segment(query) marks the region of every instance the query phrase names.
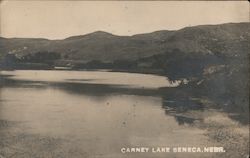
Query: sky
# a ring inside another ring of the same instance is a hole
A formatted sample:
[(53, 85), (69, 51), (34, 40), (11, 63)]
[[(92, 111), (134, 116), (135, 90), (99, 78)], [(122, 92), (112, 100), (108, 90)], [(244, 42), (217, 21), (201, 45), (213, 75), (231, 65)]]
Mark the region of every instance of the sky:
[(235, 23), (242, 22), (249, 22), (249, 2), (245, 1), (161, 1), (23, 1), (1, 1), (0, 6), (0, 36), (9, 38), (16, 37), (42, 38), (55, 39), (63, 39), (70, 36), (81, 35), (97, 31), (105, 31), (117, 35), (131, 35), (151, 32), (159, 30), (176, 30), (187, 26), (191, 26), (209, 24), (217, 24), (233, 22)]

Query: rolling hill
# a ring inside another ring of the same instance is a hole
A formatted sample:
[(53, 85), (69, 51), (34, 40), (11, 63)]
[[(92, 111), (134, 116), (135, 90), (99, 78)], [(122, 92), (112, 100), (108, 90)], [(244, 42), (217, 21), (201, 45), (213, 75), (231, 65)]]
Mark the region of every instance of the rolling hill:
[(112, 62), (116, 60), (128, 60), (133, 61), (142, 58), (173, 51), (178, 49), (180, 51), (186, 53), (213, 54), (217, 55), (221, 54), (229, 56), (245, 56), (250, 48), (250, 23), (227, 23), (229, 24), (213, 25), (205, 25), (189, 27), (174, 31), (169, 31), (163, 30), (145, 34), (141, 34), (130, 36), (118, 36), (108, 33), (100, 31), (84, 35), (70, 37), (62, 40), (35, 39), (31, 38), (0, 38), (0, 57), (2, 58), (9, 53), (15, 54), (19, 57), (29, 54), (34, 54), (38, 52), (56, 52), (60, 54), (62, 59), (87, 61), (96, 60), (107, 62)]

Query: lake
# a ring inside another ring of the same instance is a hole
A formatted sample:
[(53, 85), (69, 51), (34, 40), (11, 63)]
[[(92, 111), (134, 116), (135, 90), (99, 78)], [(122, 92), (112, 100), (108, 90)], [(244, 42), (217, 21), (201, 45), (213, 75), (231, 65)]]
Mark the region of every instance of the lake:
[[(16, 71), (1, 71), (2, 81), (0, 92), (0, 141), (0, 157), (44, 157), (48, 158), (52, 157), (93, 158), (119, 158), (128, 157), (132, 158), (149, 157), (193, 157), (212, 157), (216, 155), (223, 157), (227, 157), (233, 153), (241, 153), (246, 151), (238, 151), (245, 147), (237, 149), (230, 145), (231, 139), (235, 138), (236, 146), (243, 143), (249, 132), (248, 126), (240, 124), (235, 120), (231, 119), (228, 114), (219, 109), (211, 108), (209, 103), (197, 102), (197, 98), (179, 96), (164, 91), (178, 86), (178, 82), (170, 83), (166, 77), (146, 74), (99, 71), (70, 71), (18, 70)], [(142, 147), (156, 148), (159, 147), (206, 147), (215, 146), (224, 147), (227, 153), (176, 153), (172, 152), (166, 153), (122, 153), (121, 148)], [(220, 137), (224, 140), (218, 141)], [(221, 137), (217, 136), (222, 133)]]

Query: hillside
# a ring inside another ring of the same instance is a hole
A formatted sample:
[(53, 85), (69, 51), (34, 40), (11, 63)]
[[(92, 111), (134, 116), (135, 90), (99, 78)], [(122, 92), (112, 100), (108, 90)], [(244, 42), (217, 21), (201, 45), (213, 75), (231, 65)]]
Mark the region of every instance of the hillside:
[(129, 36), (118, 36), (108, 33), (100, 31), (84, 35), (71, 37), (61, 40), (34, 39), (28, 38), (0, 38), (0, 57), (3, 58), (8, 53), (13, 53), (20, 57), (29, 54), (34, 54), (38, 52), (55, 52), (60, 54), (62, 60), (77, 60), (84, 61), (99, 60), (105, 62), (112, 62), (116, 60), (127, 60), (131, 61), (142, 58), (173, 51), (177, 49), (182, 52), (188, 53), (211, 54), (225, 54), (231, 56), (236, 55), (245, 56), (250, 47), (249, 45), (250, 35), (250, 23), (231, 23), (229, 24), (196, 26), (184, 28), (176, 31), (159, 31), (151, 33)]

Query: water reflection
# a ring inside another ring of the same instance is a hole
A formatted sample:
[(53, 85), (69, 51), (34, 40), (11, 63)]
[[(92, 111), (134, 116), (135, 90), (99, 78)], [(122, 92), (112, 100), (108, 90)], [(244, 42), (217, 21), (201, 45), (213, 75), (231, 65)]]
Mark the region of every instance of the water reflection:
[[(34, 73), (37, 74), (37, 72), (33, 71), (26, 72), (22, 75), (23, 71), (16, 71), (12, 72), (8, 72), (2, 73), (0, 78), (1, 82), (0, 87), (25, 88), (33, 88), (40, 89), (53, 88), (62, 90), (70, 94), (79, 95), (85, 95), (95, 97), (108, 97), (114, 95), (125, 95), (148, 96), (152, 96), (161, 97), (162, 99), (161, 107), (165, 110), (165, 115), (170, 115), (176, 118), (176, 121), (180, 124), (186, 123), (191, 124), (196, 120), (201, 120), (203, 119), (191, 118), (178, 115), (190, 111), (203, 111), (208, 108), (221, 108), (228, 113), (232, 113), (230, 117), (244, 124), (247, 124), (249, 116), (247, 110), (243, 109), (232, 104), (227, 103), (219, 105), (212, 106), (208, 103), (205, 103), (201, 101), (203, 97), (195, 94), (188, 93), (177, 88), (172, 88), (170, 82), (161, 80), (161, 82), (156, 85), (152, 84), (148, 86), (146, 81), (145, 86), (142, 81), (139, 86), (134, 86), (129, 85), (131, 79), (127, 82), (124, 81), (124, 76), (120, 76), (123, 80), (121, 84), (115, 83), (108, 81), (103, 81), (103, 78), (87, 79), (82, 79), (78, 78), (83, 75), (77, 75), (74, 72), (74, 76), (78, 79), (72, 79), (71, 76), (67, 76), (64, 71), (60, 71), (63, 75), (64, 80), (60, 79), (58, 81), (58, 75), (55, 79), (50, 73), (50, 79), (46, 79), (43, 75), (43, 79), (33, 80), (33, 77), (38, 78)], [(143, 75), (136, 78), (137, 82), (140, 79), (144, 81), (146, 75)], [(170, 87), (161, 87), (165, 83)], [(104, 73), (111, 73), (109, 72), (101, 72)], [(125, 77), (128, 75), (125, 73)], [(28, 76), (27, 74), (33, 74)], [(93, 77), (93, 74), (89, 75)], [(116, 81), (118, 78), (116, 75)], [(152, 78), (150, 75), (150, 79)]]
[(179, 125), (189, 124), (193, 124), (196, 121), (200, 121), (200, 123), (203, 119), (203, 117), (198, 117), (194, 115), (188, 116), (187, 115), (188, 112), (193, 111), (204, 112), (208, 107), (207, 108), (208, 105), (202, 103), (196, 100), (192, 99), (192, 97), (191, 95), (187, 95), (186, 93), (173, 90), (169, 89), (170, 90), (166, 90), (164, 94), (166, 94), (162, 97), (163, 99), (162, 103), (162, 107), (165, 111), (165, 114), (171, 116), (172, 116), (175, 118)]
[[(27, 71), (23, 74), (14, 72), (12, 73), (6, 73), (0, 77), (1, 81), (0, 88), (1, 95), (0, 110), (0, 120), (5, 120), (10, 122), (14, 122), (18, 121), (22, 122), (21, 127), (14, 126), (15, 130), (12, 129), (1, 135), (7, 144), (15, 147), (22, 146), (23, 150), (32, 149), (33, 153), (28, 152), (23, 157), (35, 157), (38, 155), (31, 155), (40, 151), (47, 151), (43, 157), (51, 157), (55, 156), (64, 157), (70, 156), (75, 157), (103, 157), (107, 158), (114, 157), (128, 157), (120, 153), (120, 147), (139, 146), (207, 146), (216, 144), (205, 134), (208, 120), (221, 113), (220, 111), (209, 111), (210, 104), (206, 104), (193, 96), (175, 88), (168, 87), (164, 88), (160, 87), (169, 82), (161, 80), (164, 78), (156, 79), (159, 83), (147, 85), (149, 81), (154, 82), (151, 76), (142, 76), (130, 77), (128, 82), (124, 81), (127, 75), (121, 77), (121, 85), (118, 81), (119, 79), (117, 75), (115, 83), (101, 76), (92, 79), (88, 74), (81, 79), (82, 74), (74, 73), (75, 79), (70, 75), (63, 72), (64, 80), (56, 76), (55, 78), (50, 71), (50, 76), (49, 80), (44, 76), (45, 72), (31, 77), (27, 76)], [(136, 82), (140, 80), (140, 85), (136, 87), (135, 83), (129, 84), (136, 77)], [(166, 157), (166, 154), (158, 154), (153, 157)], [(0, 149), (0, 156), (3, 152), (6, 157), (11, 156), (6, 153)], [(146, 156), (136, 154), (129, 157), (144, 157)], [(170, 157), (183, 157), (183, 155), (173, 155), (169, 154)], [(201, 155), (197, 155), (190, 154), (189, 157), (201, 157)], [(14, 140), (8, 140), (3, 134), (7, 134), (9, 139), (13, 137)], [(50, 151), (45, 147), (49, 145), (53, 152)], [(203, 156), (204, 157), (211, 157), (211, 154)], [(229, 123), (234, 122), (229, 119)], [(153, 155), (145, 155), (149, 157)], [(6, 147), (6, 144), (1, 145)]]

